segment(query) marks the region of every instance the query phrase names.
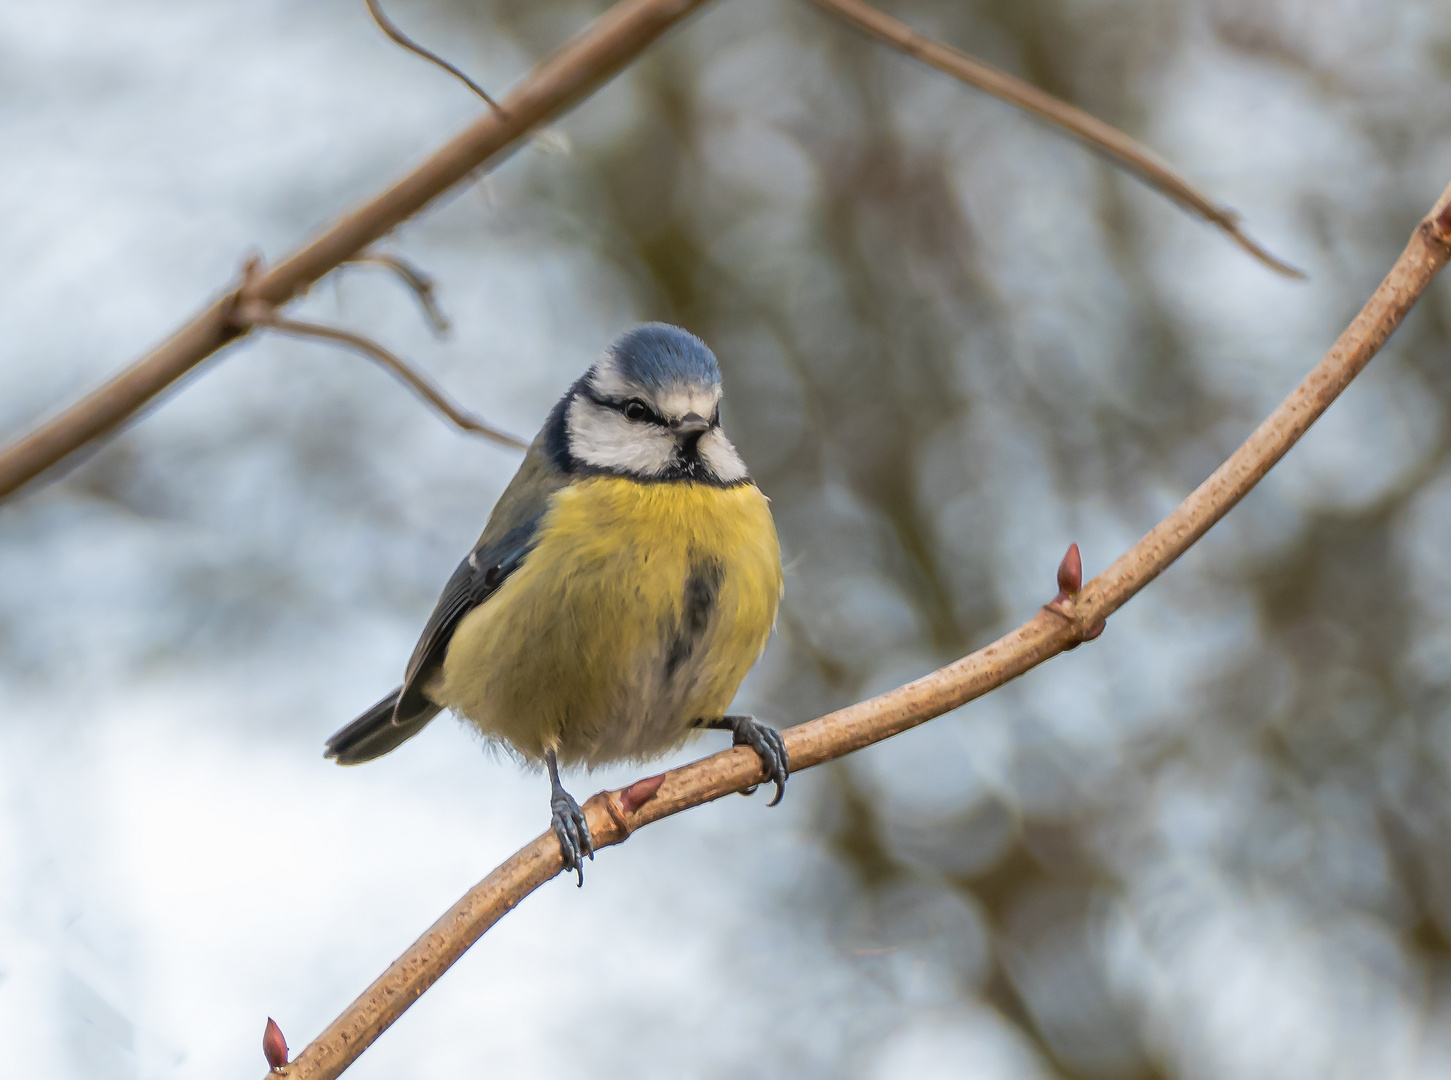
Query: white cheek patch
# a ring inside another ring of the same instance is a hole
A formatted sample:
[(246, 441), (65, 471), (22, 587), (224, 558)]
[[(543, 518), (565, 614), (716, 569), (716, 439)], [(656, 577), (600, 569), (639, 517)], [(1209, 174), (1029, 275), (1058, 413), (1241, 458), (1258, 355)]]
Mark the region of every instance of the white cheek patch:
[[(661, 476), (677, 463), (678, 446), (673, 435), (657, 426), (628, 420), (616, 410), (600, 406), (585, 398), (575, 398), (570, 404), (566, 419), (570, 452), (574, 457), (591, 466), (648, 477)], [(718, 482), (733, 483), (747, 478), (748, 470), (734, 447), (719, 427), (707, 431), (696, 444), (700, 459)], [(713, 399), (708, 407), (713, 412)]]
[(748, 474), (746, 467), (736, 450), (721, 430), (717, 427), (706, 433), (697, 444), (701, 459), (718, 480), (725, 483), (731, 483), (744, 479)]
[(583, 398), (575, 398), (570, 404), (567, 416), (570, 452), (576, 458), (595, 467), (625, 471), (647, 476), (662, 475), (671, 465), (676, 447), (674, 438), (667, 432), (654, 426), (631, 422), (614, 410), (598, 406)]

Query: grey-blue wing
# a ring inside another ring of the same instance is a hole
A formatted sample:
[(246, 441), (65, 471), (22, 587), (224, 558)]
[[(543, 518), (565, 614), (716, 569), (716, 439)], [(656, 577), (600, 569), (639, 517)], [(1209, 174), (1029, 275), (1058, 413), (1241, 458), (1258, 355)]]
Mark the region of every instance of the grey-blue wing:
[(460, 563), (446, 585), (413, 653), (393, 714), (394, 724), (406, 723), (417, 714), (436, 708), (423, 693), (423, 689), (441, 665), (454, 632), (465, 615), (488, 599), (523, 562), (534, 545), (539, 518), (513, 528), (491, 543), (482, 544)]
[(325, 756), (346, 765), (370, 761), (388, 752), (419, 732), (441, 709), (426, 697), (422, 690), (442, 662), (453, 633), (462, 617), (489, 597), (525, 559), (532, 545), (538, 519), (504, 533), (495, 543), (482, 544), (463, 561), (448, 582), (416, 648), (404, 684), (334, 734), (326, 743)]
[(523, 562), (536, 541), (536, 533), (555, 493), (569, 481), (552, 448), (559, 440), (569, 393), (559, 402), (495, 506), (482, 537), (449, 579), (414, 651), (403, 684), (333, 736), (328, 742), (328, 755), (345, 764), (368, 760), (387, 752), (423, 728), (440, 709), (423, 691), (441, 665), (454, 632), (467, 613), (486, 601)]

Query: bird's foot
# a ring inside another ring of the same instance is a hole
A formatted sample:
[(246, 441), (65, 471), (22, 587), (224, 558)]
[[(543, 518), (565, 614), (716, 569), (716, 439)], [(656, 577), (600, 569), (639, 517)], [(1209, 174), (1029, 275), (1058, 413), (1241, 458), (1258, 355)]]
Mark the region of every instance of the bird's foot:
[(560, 787), (555, 787), (551, 797), (551, 826), (559, 842), (566, 872), (573, 870), (578, 874), (578, 884), (582, 887), (582, 866), (585, 855), (593, 859), (592, 839), (584, 813), (575, 799)]
[(585, 856), (593, 859), (593, 842), (585, 814), (577, 802), (561, 785), (553, 752), (549, 751), (548, 760), (551, 779), (551, 826), (558, 840), (563, 858), (565, 871), (574, 870), (578, 876), (578, 886), (583, 887), (583, 861)]
[[(743, 745), (751, 747), (758, 755), (765, 766), (767, 780), (776, 783), (776, 793), (769, 806), (778, 805), (784, 793), (784, 786), (789, 775), (789, 760), (782, 736), (779, 731), (749, 716), (735, 715), (708, 721), (706, 726), (714, 729), (729, 730), (733, 733), (733, 745)], [(754, 786), (745, 793), (754, 793)]]

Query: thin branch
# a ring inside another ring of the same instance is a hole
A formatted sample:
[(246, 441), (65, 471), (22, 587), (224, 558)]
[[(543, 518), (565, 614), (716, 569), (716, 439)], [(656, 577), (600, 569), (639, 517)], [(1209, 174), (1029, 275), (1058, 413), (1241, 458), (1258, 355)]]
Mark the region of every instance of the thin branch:
[(389, 270), (413, 293), (437, 338), (446, 336), (451, 328), (449, 321), (437, 302), (433, 279), (400, 256), (389, 253), (367, 252), (346, 261), (343, 265), (377, 265)]
[[(1278, 462), (1376, 353), (1451, 255), (1451, 189), (1449, 185), (1375, 293), (1317, 366), (1228, 459), (1173, 512), (1099, 576), (1080, 589), (1081, 567), (1074, 545), (1058, 571), (1059, 594), (1023, 625), (982, 649), (902, 687), (783, 732), (793, 773), (819, 765), (910, 729), (981, 696), (1059, 654), (1099, 635), (1107, 618), (1152, 581), (1220, 519)], [(553, 831), (538, 836), (480, 882), (422, 936), (285, 1069), (290, 1080), (333, 1080), (495, 923), (564, 867)], [(644, 825), (764, 782), (761, 760), (749, 748), (737, 747), (620, 789), (596, 794), (584, 805), (596, 850), (619, 843)]]
[[(619, 0), (579, 35), (536, 66), (503, 103), (503, 111), (486, 113), (407, 175), (367, 203), (345, 214), (318, 236), (280, 262), (258, 281), (256, 296), (279, 308), (303, 293), (333, 269), (357, 255), (454, 186), (476, 176), (482, 168), (501, 162), (530, 132), (550, 122), (616, 75), (661, 35), (702, 5), (706, 0)], [(233, 290), (212, 302), (156, 350), (0, 452), (0, 499), (7, 497), (84, 446), (119, 427), (207, 357), (247, 332), (232, 318), (237, 296)]]
[(1056, 126), (1135, 175), (1173, 201), (1224, 231), (1234, 242), (1271, 270), (1290, 278), (1304, 279), (1305, 273), (1270, 254), (1240, 228), (1238, 213), (1212, 202), (1146, 146), (1091, 115), (1048, 94), (1030, 84), (919, 33), (906, 24), (860, 0), (810, 0), (814, 4), (898, 50), (995, 97), (1012, 104)]
[(439, 413), (462, 430), (514, 449), (527, 450), (528, 443), (487, 423), (454, 402), (430, 380), (402, 359), (371, 340), (346, 330), (279, 316), (269, 307), (241, 303), (237, 310), (237, 318), (245, 324), (265, 327), (281, 333), (330, 341), (346, 346), (371, 358), (389, 370)]
[(503, 109), (487, 92), (460, 69), (407, 37), (385, 14), (377, 0), (364, 0), (370, 14), (383, 33), (397, 44), (434, 64), (455, 77), (495, 110), (504, 114)]
[[(260, 284), (260, 298), (280, 308), (446, 192), (517, 149), (523, 138), (551, 121), (618, 73), (662, 34), (703, 4), (706, 0), (620, 0), (576, 38), (534, 68), (499, 109), (478, 120), (388, 190), (336, 221), (321, 235), (276, 265)], [(230, 317), (237, 297), (231, 292), (216, 299), (152, 353), (0, 451), (0, 501), (63, 462), (68, 456), (119, 427), (203, 360), (247, 332)], [(1238, 243), (1268, 265), (1296, 277), (1299, 272), (1273, 258), (1239, 230), (1236, 216), (1198, 193), (1153, 154), (1120, 132), (1020, 81), (933, 42), (857, 0), (813, 0), (895, 46), (1058, 125), (1230, 234)]]

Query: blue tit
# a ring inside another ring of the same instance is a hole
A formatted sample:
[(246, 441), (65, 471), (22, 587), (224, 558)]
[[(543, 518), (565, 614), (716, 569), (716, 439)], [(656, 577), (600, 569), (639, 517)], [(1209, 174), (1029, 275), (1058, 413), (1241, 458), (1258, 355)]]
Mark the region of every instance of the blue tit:
[(781, 735), (753, 718), (726, 714), (739, 685), (763, 650), (774, 623), (782, 588), (781, 552), (768, 504), (720, 426), (721, 380), (716, 357), (701, 340), (679, 328), (653, 322), (626, 332), (558, 401), (492, 513), (483, 534), (449, 580), (407, 666), (403, 684), (327, 741), (327, 756), (343, 764), (361, 763), (391, 751), (448, 708), (530, 763), (545, 765), (550, 776), (552, 823), (568, 868), (579, 872), (593, 845), (583, 812), (560, 783), (559, 768), (649, 759), (677, 748), (699, 727), (730, 729), (735, 743), (756, 749), (780, 800), (789, 766)]

